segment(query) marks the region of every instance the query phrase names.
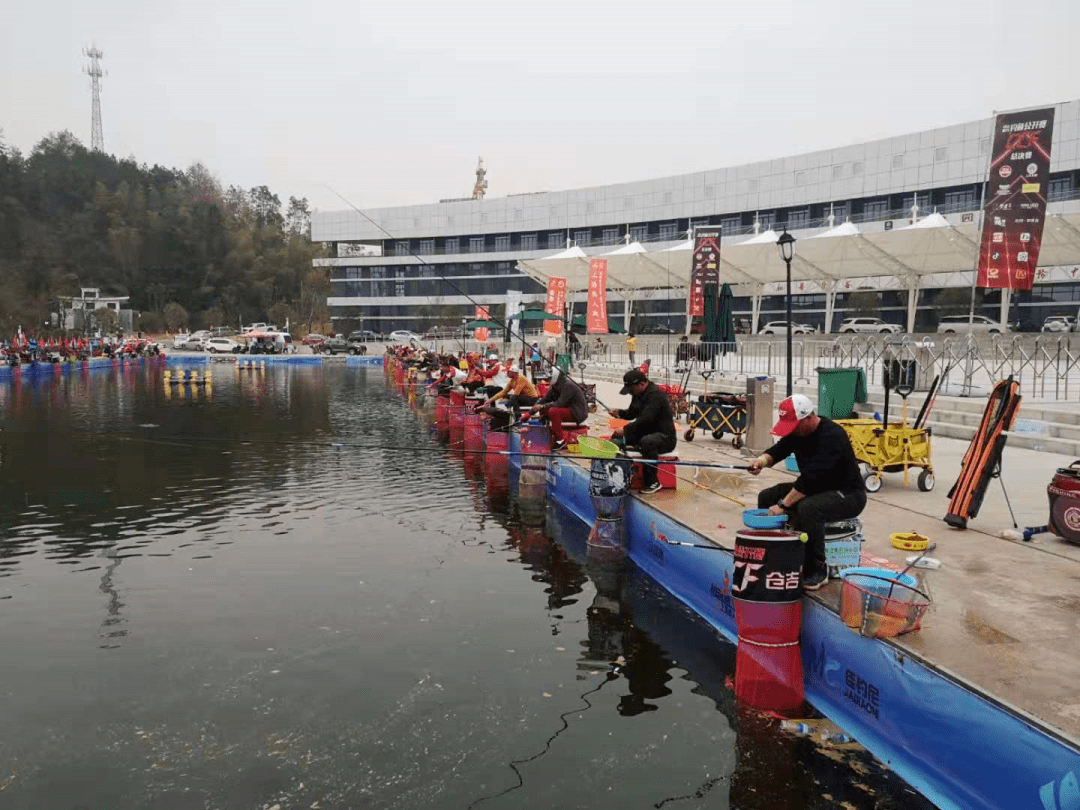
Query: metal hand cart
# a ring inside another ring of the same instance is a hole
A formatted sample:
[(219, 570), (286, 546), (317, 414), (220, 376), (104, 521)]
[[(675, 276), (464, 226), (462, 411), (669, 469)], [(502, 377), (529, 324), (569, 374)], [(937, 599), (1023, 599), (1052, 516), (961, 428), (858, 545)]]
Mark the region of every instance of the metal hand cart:
[(715, 440), (721, 440), (727, 432), (732, 434), (732, 444), (736, 449), (741, 448), (747, 425), (746, 397), (727, 394), (701, 395), (698, 400), (692, 403), (692, 409), (687, 418), (689, 427), (684, 434), (685, 441), (693, 441), (696, 428), (700, 427), (704, 430), (709, 430)]
[[(872, 494), (881, 490), (883, 473), (903, 472), (905, 487), (908, 481), (908, 471), (913, 468), (920, 469), (917, 484), (919, 491), (928, 492), (934, 488), (935, 480), (931, 459), (931, 428), (907, 425), (907, 398), (914, 389), (909, 385), (897, 386), (894, 390), (904, 399), (903, 416), (900, 424), (888, 423), (888, 379), (886, 379), (886, 393), (883, 422), (872, 419), (839, 419), (833, 420), (844, 429), (850, 439), (856, 458), (862, 466), (864, 486)], [(925, 424), (921, 420), (924, 414), (920, 413), (915, 424)], [(933, 390), (926, 400), (929, 406), (933, 395)]]

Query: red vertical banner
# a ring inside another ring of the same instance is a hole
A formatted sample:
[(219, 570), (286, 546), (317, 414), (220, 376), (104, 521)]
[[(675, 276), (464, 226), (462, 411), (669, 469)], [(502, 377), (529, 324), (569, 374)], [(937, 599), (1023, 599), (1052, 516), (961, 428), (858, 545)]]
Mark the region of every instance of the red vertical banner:
[[(563, 315), (567, 285), (566, 278), (550, 277), (548, 282), (547, 297), (545, 307), (545, 311), (551, 314)], [(548, 335), (558, 336), (562, 334), (563, 321), (544, 321), (544, 332)]]
[(605, 334), (609, 331), (606, 306), (607, 259), (591, 259), (590, 265), (586, 323), (588, 334)]
[(690, 285), (690, 317), (704, 316), (704, 286), (709, 283), (719, 284), (719, 263), (721, 230), (717, 228), (698, 228), (695, 232), (695, 240)]
[[(489, 329), (486, 327), (477, 327), (474, 334), (477, 341), (482, 343), (487, 341), (489, 336)], [(475, 320), (489, 320), (489, 308), (477, 305), (475, 308)]]
[(996, 118), (980, 246), (977, 283), (979, 287), (1030, 290), (1035, 276), (1045, 220), (1054, 116), (1054, 107), (1000, 115)]

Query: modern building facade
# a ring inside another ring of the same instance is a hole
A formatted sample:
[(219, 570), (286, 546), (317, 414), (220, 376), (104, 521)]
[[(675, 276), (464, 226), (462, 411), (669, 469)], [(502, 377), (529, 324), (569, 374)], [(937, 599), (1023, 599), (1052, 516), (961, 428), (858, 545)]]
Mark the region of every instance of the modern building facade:
[[(330, 312), (337, 331), (409, 329), (421, 333), (433, 325), (451, 326), (473, 317), (477, 302), (499, 315), (509, 290), (519, 290), (526, 305), (544, 301), (545, 288), (518, 268), (518, 260), (548, 257), (575, 245), (594, 256), (634, 241), (653, 250), (675, 245), (703, 226), (721, 226), (726, 244), (771, 229), (788, 228), (798, 240), (849, 220), (863, 229), (896, 229), (935, 212), (961, 223), (977, 219), (985, 184), (994, 118), (848, 146), (728, 168), (591, 188), (368, 210), (315, 213), (312, 220), (312, 240), (332, 243), (335, 257), (315, 262), (331, 268)], [(1051, 213), (1065, 205), (1073, 211), (1080, 197), (1080, 100), (1056, 104), (1048, 195)], [(1011, 314), (1024, 326), (1037, 328), (1048, 314), (1075, 314), (1080, 304), (1080, 267), (1041, 267), (1033, 292), (1014, 295)], [(658, 277), (654, 288), (637, 290), (629, 306), (622, 295), (610, 294), (609, 311), (616, 316), (628, 312), (633, 330), (685, 329), (687, 290)], [(871, 314), (899, 324), (906, 321), (907, 305), (903, 291), (875, 282), (836, 295), (830, 328), (846, 317)], [(920, 292), (915, 328), (933, 330), (941, 313), (966, 309), (971, 273), (959, 273)], [(823, 327), (826, 311), (824, 294), (811, 291), (794, 296), (795, 321)], [(783, 320), (784, 296), (768, 294), (760, 303), (759, 320)], [(979, 305), (991, 318), (998, 313), (999, 292), (978, 292)], [(736, 298), (736, 313), (750, 314), (750, 300)], [(576, 313), (584, 312), (584, 295), (570, 297)]]

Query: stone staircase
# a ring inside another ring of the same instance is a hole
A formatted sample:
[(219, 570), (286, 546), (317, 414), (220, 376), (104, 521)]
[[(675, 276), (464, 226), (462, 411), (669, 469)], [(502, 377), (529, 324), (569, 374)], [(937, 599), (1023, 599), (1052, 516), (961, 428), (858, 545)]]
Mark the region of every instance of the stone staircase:
[[(1023, 400), (1014, 429), (1009, 435), (1009, 446), (1071, 455), (1080, 458), (1080, 403), (1063, 403), (1045, 404)], [(954, 438), (969, 441), (974, 435), (986, 406), (985, 396), (963, 397), (939, 395), (927, 422), (935, 436)], [(620, 383), (626, 366), (601, 363), (587, 366), (584, 378), (589, 382), (601, 381)], [(745, 394), (746, 389), (745, 377), (716, 375), (708, 380), (708, 391)], [(870, 386), (867, 403), (856, 405), (855, 412), (867, 418), (884, 411), (884, 390)], [(914, 392), (908, 399), (908, 423), (916, 417), (926, 397), (926, 392)], [(706, 390), (700, 373), (693, 372), (688, 387), (692, 399)], [(902, 399), (894, 394), (890, 396), (890, 422), (900, 421), (903, 405)], [(667, 374), (653, 369), (653, 381), (679, 384), (682, 376), (673, 373)], [(795, 384), (794, 391), (806, 395), (816, 402), (818, 397), (817, 386), (804, 384)], [(575, 369), (573, 377), (580, 380), (581, 373)], [(779, 390), (775, 402), (781, 398)]]

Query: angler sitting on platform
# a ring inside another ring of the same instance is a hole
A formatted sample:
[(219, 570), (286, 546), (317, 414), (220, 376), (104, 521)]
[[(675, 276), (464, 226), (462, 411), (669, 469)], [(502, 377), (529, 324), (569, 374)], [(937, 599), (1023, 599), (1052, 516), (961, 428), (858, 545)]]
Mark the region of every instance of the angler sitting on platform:
[(531, 382), (521, 373), (517, 366), (512, 366), (507, 370), (508, 382), (499, 392), (489, 398), (482, 404), (481, 409), (489, 413), (495, 413), (494, 403), (500, 400), (505, 399), (510, 408), (514, 411), (515, 417), (519, 414), (521, 406), (527, 407), (535, 404), (538, 398), (538, 392)]
[(832, 421), (816, 414), (812, 403), (806, 396), (795, 394), (779, 405), (779, 419), (772, 431), (780, 440), (750, 463), (750, 472), (755, 475), (794, 454), (801, 474), (794, 483), (781, 483), (759, 492), (758, 508), (769, 508), (770, 514), (777, 515), (787, 512), (793, 517), (793, 527), (807, 534), (808, 539), (803, 568), (803, 586), (808, 590), (816, 590), (828, 581), (825, 545), (825, 528), (827, 523), (857, 517), (866, 506), (866, 495), (862, 477), (847, 433)]
[(485, 383), (483, 390), (486, 396), (492, 397), (505, 387), (509, 381), (506, 366), (501, 363), (496, 353), (488, 357), (485, 367), (479, 372)]
[[(660, 454), (670, 453), (676, 448), (677, 438), (671, 406), (667, 395), (648, 379), (644, 372), (636, 368), (624, 373), (624, 386), (619, 393), (632, 395), (630, 408), (610, 411), (614, 417), (633, 420), (624, 427), (615, 429), (612, 434), (614, 438), (624, 437), (627, 446), (638, 446), (643, 459), (656, 461)], [(656, 464), (644, 463), (642, 467), (643, 483), (643, 493), (652, 493), (661, 489), (658, 479), (658, 469)]]
[(588, 414), (588, 407), (584, 392), (579, 385), (557, 367), (551, 369), (551, 386), (541, 401), (532, 407), (532, 411), (537, 411), (549, 420), (551, 435), (554, 440), (552, 450), (563, 450), (567, 445), (563, 423), (568, 422), (580, 424), (586, 421)]

